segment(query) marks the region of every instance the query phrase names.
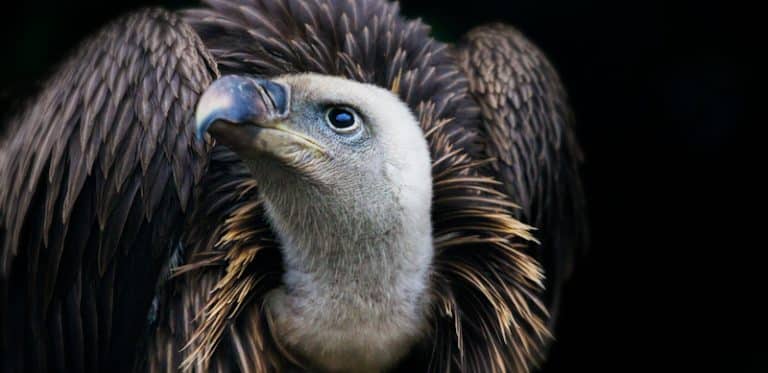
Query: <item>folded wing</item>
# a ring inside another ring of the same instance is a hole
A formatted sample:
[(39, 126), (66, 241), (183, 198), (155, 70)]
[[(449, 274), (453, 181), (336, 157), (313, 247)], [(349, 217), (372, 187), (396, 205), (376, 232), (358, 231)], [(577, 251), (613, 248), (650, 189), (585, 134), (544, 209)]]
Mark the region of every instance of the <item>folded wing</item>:
[(122, 371), (131, 369), (161, 269), (183, 228), (196, 185), (201, 179), (207, 163), (207, 146), (194, 138), (193, 120), (197, 98), (217, 74), (217, 68), (196, 34), (175, 15), (159, 9), (146, 9), (115, 21), (88, 40), (54, 73), (37, 98), (7, 125), (6, 133), (0, 138), (0, 303), (1, 371)]
[(487, 154), (497, 160), (492, 164), (513, 202), (522, 207), (518, 212), (520, 220), (537, 228), (534, 234), (541, 243), (535, 252), (545, 271), (547, 292), (545, 302), (551, 313), (556, 313), (562, 284), (571, 274), (574, 254), (585, 247), (587, 231), (583, 191), (578, 171), (582, 156), (573, 133), (573, 122), (565, 91), (555, 70), (544, 55), (518, 31), (506, 25), (495, 24), (479, 27), (470, 31), (457, 46), (457, 57), (470, 82), (470, 92), (480, 105)]

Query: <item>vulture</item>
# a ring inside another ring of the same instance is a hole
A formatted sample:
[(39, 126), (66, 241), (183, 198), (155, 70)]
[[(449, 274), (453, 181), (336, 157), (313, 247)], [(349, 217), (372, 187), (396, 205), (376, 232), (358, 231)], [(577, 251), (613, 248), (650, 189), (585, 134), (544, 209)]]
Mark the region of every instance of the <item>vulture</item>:
[(396, 371), (527, 372), (541, 366), (550, 345), (564, 282), (571, 276), (574, 258), (586, 245), (585, 206), (579, 172), (582, 158), (564, 88), (548, 59), (516, 29), (502, 24), (478, 26), (452, 45), (435, 40), (421, 21), (403, 18), (396, 3), (380, 0), (205, 0), (199, 8), (171, 11), (156, 8), (142, 9), (114, 20), (81, 44), (51, 75), (35, 97), (10, 116), (0, 137), (0, 364), (2, 372), (173, 372), (373, 372)]

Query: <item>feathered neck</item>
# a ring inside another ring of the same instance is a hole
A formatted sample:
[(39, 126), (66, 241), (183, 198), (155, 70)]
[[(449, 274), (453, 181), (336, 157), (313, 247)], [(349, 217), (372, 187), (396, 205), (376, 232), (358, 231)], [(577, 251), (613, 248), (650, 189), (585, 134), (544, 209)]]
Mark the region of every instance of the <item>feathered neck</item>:
[[(326, 195), (307, 196), (311, 203), (298, 196), (296, 203), (301, 211), (294, 211), (284, 206), (276, 207), (265, 198), (266, 213), (281, 243), (284, 273), (282, 285), (267, 295), (266, 311), (271, 313), (272, 332), (283, 349), (305, 365), (327, 371), (382, 371), (397, 362), (426, 330), (428, 285), (433, 254), (429, 202), (411, 206), (401, 206), (397, 198), (387, 195), (334, 203), (335, 199)], [(265, 193), (269, 196), (270, 188), (265, 186)]]

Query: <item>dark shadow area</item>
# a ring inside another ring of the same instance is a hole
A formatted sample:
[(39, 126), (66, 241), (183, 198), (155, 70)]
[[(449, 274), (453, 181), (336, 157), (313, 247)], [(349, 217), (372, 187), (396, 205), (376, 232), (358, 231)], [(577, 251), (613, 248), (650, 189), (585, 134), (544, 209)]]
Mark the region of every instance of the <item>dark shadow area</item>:
[[(665, 1), (621, 2), (602, 0), (477, 0), (456, 2), (412, 0), (401, 5), (407, 17), (419, 17), (433, 26), (434, 35), (445, 42), (455, 40), (473, 26), (496, 20), (515, 25), (540, 46), (556, 65), (569, 91), (578, 122), (578, 134), (587, 158), (584, 170), (590, 209), (592, 247), (579, 261), (574, 278), (568, 287), (554, 346), (545, 372), (612, 371), (687, 371), (768, 372), (765, 354), (764, 264), (758, 258), (765, 245), (758, 240), (765, 217), (758, 196), (766, 190), (756, 184), (765, 168), (761, 163), (758, 129), (767, 121), (747, 111), (756, 104), (757, 64), (753, 55), (765, 45), (757, 11), (734, 1), (708, 4), (694, 1)], [(65, 1), (42, 0), (20, 3), (3, 13), (0, 67), (0, 116), (5, 116), (34, 92), (52, 69), (78, 41), (121, 13), (147, 4), (175, 8), (192, 4), (180, 0), (113, 2), (91, 0)]]

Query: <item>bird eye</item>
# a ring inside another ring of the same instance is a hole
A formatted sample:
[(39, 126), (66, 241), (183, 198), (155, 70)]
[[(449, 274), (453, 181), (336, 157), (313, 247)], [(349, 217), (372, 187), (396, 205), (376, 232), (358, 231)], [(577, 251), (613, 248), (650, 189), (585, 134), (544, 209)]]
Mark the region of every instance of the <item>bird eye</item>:
[(360, 125), (358, 117), (354, 111), (345, 107), (334, 106), (329, 108), (326, 115), (326, 119), (333, 130), (339, 133), (350, 133), (358, 129)]

